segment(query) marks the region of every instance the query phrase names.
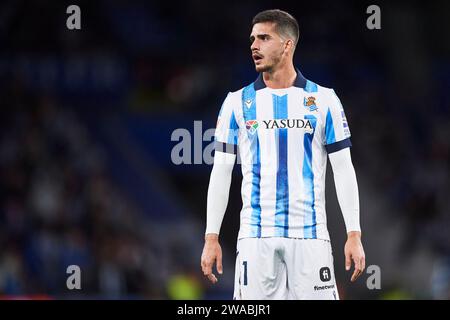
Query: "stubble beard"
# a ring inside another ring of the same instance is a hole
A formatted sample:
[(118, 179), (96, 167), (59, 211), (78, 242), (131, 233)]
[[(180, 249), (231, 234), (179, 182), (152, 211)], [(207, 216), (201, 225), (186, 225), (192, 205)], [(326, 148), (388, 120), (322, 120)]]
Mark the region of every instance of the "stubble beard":
[(255, 66), (256, 71), (260, 73), (262, 72), (266, 72), (270, 73), (274, 71), (276, 66), (277, 66), (281, 59), (282, 58), (276, 57), (272, 57), (269, 62), (271, 62), (261, 66)]

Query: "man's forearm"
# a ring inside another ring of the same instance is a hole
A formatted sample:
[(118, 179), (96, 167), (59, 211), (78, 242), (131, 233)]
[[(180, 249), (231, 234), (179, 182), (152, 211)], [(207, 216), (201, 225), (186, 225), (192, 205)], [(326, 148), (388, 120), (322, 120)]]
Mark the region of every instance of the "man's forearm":
[(207, 212), (206, 235), (211, 234), (219, 234), (221, 226), (228, 202), (230, 185), (231, 185), (232, 172), (234, 164), (237, 155), (216, 151), (215, 153), (213, 169), (212, 170), (208, 189), (207, 202)]
[(351, 236), (360, 235), (360, 220), (359, 199), (358, 186), (355, 171), (352, 162), (349, 148), (347, 148), (330, 154), (329, 156), (332, 167), (338, 201), (343, 215), (348, 235)]
[(361, 231), (351, 231), (347, 232), (347, 239), (356, 238), (361, 239)]

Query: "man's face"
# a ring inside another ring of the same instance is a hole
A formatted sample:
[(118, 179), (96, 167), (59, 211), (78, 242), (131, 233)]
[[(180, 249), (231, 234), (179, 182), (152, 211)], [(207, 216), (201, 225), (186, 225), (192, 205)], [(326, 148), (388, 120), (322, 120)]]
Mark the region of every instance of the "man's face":
[(256, 23), (253, 27), (250, 37), (252, 57), (255, 64), (256, 72), (263, 72), (272, 71), (282, 59), (284, 50), (284, 41), (275, 30), (275, 24), (270, 22), (263, 23)]

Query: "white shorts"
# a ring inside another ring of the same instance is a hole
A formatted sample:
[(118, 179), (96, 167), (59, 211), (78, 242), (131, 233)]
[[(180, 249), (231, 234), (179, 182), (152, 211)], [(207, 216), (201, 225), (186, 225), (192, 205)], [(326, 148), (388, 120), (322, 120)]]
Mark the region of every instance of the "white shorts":
[(338, 300), (339, 297), (334, 274), (333, 259), (330, 241), (317, 239), (299, 239), (275, 237), (268, 238), (245, 238), (238, 240), (235, 275), (234, 300), (265, 300), (269, 299), (282, 300), (291, 299), (296, 300), (300, 299), (313, 300), (319, 299), (324, 300)]

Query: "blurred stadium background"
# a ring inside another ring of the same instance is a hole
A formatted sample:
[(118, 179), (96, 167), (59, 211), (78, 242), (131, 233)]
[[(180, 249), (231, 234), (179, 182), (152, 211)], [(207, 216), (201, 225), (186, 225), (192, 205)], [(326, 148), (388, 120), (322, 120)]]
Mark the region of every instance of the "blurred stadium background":
[[(240, 168), (236, 166), (228, 209), (222, 228), (225, 272), (217, 286), (212, 286), (203, 278), (199, 264), (203, 241), (207, 189), (211, 165), (173, 165), (170, 151), (178, 143), (170, 140), (176, 127), (194, 131), (194, 120), (203, 120), (203, 130), (214, 127), (219, 108), (227, 92), (236, 90), (257, 78), (250, 57), (248, 36), (252, 17), (262, 9), (279, 8), (291, 13), (299, 20), (301, 36), (295, 62), (306, 77), (322, 85), (335, 88), (345, 107), (352, 134), (352, 152), (360, 190), (363, 237), (368, 264), (381, 267), (381, 290), (367, 290), (367, 273), (352, 286), (344, 269), (343, 250), (345, 230), (337, 202), (330, 167), (328, 171), (327, 192), (328, 224), (333, 242), (336, 274), (341, 297), (347, 299), (450, 299), (450, 167), (450, 1), (405, 2), (380, 2), (382, 30), (369, 31), (366, 27), (366, 3), (278, 1), (231, 2), (181, 1), (44, 1), (4, 0), (0, 8), (0, 298), (89, 299), (230, 299), (232, 295), (235, 249), (240, 207)], [(66, 9), (71, 3), (81, 6), (81, 31), (71, 31), (66, 28)], [(66, 289), (67, 265), (80, 265), (82, 272), (82, 290)]]

